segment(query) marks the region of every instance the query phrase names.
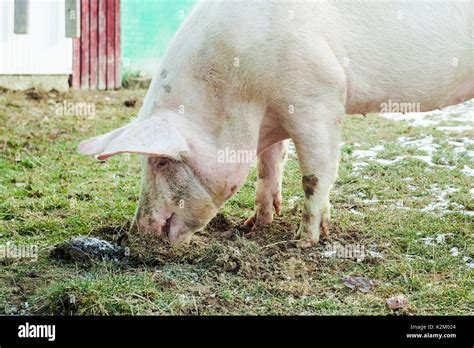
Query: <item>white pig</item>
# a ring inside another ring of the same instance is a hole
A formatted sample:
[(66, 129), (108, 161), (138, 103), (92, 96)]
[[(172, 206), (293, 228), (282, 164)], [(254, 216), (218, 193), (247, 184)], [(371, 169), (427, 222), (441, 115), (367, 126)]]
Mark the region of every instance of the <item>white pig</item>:
[(304, 203), (300, 227), (296, 235), (302, 248), (317, 244), (320, 236), (328, 234), (330, 212), (329, 193), (338, 172), (341, 119), (344, 115), (377, 112), (388, 102), (418, 103), (421, 111), (427, 111), (461, 102), (474, 96), (474, 5), (472, 1), (414, 1), (318, 1), (298, 2), (248, 1), (202, 2), (196, 6), (175, 37), (162, 60), (137, 118), (126, 126), (80, 144), (79, 151), (102, 160), (119, 153), (137, 153), (142, 155), (142, 179), (141, 196), (135, 219), (140, 231), (166, 237), (173, 244), (189, 241), (192, 233), (205, 227), (223, 204), (239, 190), (248, 175), (252, 157), (223, 156), (223, 153), (257, 154), (256, 213), (246, 221), (246, 225), (259, 226), (272, 222), (274, 210), (279, 214), (281, 207), (281, 181), (286, 139), (293, 139), (303, 177)]

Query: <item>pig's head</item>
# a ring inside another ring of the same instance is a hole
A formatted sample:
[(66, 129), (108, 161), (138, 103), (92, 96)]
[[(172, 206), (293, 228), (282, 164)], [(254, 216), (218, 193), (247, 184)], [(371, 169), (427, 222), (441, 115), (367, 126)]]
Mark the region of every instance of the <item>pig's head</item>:
[[(235, 179), (235, 175), (224, 172), (222, 166), (214, 165), (215, 152), (210, 147), (199, 145), (190, 139), (183, 126), (170, 117), (165, 117), (161, 115), (135, 121), (123, 127), (98, 137), (82, 142), (78, 149), (82, 154), (95, 155), (97, 159), (102, 160), (121, 153), (134, 153), (142, 155), (142, 184), (139, 204), (133, 225), (139, 229), (139, 233), (146, 233), (167, 238), (173, 244), (189, 241), (193, 232), (200, 230), (216, 215), (218, 207), (237, 191), (237, 187), (246, 179), (245, 167), (241, 175), (244, 178)], [(205, 135), (194, 129), (195, 135), (205, 139)], [(234, 174), (236, 169), (229, 168)]]

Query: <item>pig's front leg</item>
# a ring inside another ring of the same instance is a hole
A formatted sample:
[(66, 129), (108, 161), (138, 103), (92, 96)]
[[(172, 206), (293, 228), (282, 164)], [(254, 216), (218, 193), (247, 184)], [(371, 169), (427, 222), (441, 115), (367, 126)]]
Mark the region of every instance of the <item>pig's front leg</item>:
[(287, 141), (282, 141), (273, 145), (258, 156), (257, 167), (258, 175), (256, 185), (256, 207), (254, 215), (245, 221), (246, 226), (258, 227), (273, 222), (273, 209), (275, 209), (276, 214), (280, 214), (282, 201), (281, 192), (282, 173), (287, 152)]
[(329, 194), (337, 175), (339, 160), (340, 126), (339, 121), (343, 111), (342, 106), (331, 106), (319, 105), (310, 108), (301, 114), (291, 127), (291, 135), (295, 145), (303, 178), (302, 181), (304, 193), (304, 204), (300, 226), (296, 236), (300, 247), (309, 247), (318, 243), (320, 235), (326, 236), (329, 232), (329, 223), (330, 211)]

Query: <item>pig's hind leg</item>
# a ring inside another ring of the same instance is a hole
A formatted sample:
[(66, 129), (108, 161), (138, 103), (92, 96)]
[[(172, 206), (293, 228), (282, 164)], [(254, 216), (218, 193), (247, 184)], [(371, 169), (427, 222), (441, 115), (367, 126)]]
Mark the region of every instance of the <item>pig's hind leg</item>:
[(280, 214), (281, 210), (282, 198), (281, 194), (282, 176), (284, 164), (287, 152), (287, 141), (282, 141), (273, 145), (258, 156), (257, 163), (256, 201), (256, 206), (254, 215), (249, 218), (245, 221), (245, 226), (258, 227), (263, 225), (270, 224), (273, 220), (273, 209), (275, 209), (276, 214)]

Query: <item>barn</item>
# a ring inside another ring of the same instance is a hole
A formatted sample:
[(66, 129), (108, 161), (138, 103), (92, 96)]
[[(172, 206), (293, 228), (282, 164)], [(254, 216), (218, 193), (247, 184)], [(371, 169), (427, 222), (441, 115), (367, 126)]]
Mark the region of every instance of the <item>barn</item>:
[(120, 0), (10, 0), (0, 2), (0, 86), (20, 90), (36, 87), (47, 89), (67, 90), (71, 87), (78, 89), (116, 89), (121, 87), (120, 39)]
[(37, 87), (48, 90), (87, 89), (108, 90), (121, 88), (123, 80), (135, 79), (149, 79), (153, 74), (171, 39), (194, 4), (196, 0), (186, 0), (172, 1), (168, 0), (152, 1), (130, 0), (1, 0), (0, 5), (0, 86), (11, 89), (22, 90)]

